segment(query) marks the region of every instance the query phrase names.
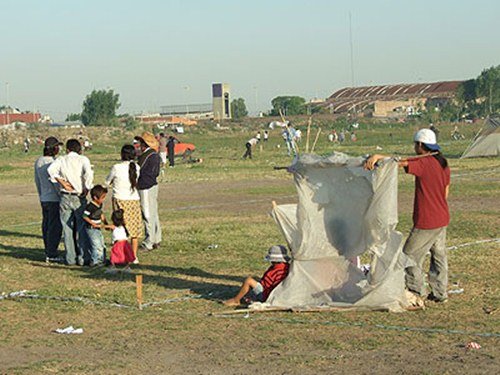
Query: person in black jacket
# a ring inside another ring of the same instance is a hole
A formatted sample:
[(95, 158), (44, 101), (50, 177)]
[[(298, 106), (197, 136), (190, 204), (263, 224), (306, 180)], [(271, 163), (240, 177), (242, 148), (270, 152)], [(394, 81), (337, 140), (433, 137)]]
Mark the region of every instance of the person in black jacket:
[(141, 245), (140, 250), (147, 251), (158, 248), (161, 242), (161, 229), (158, 211), (158, 184), (157, 180), (160, 170), (161, 159), (157, 151), (159, 146), (158, 141), (152, 133), (146, 132), (139, 137), (140, 147), (142, 152), (138, 159), (138, 163), (140, 167), (140, 172), (137, 186), (141, 202), (142, 215), (145, 227), (145, 237)]
[(174, 136), (170, 135), (168, 138), (167, 145), (166, 145), (168, 153), (169, 165), (170, 167), (174, 167), (175, 163), (175, 144), (180, 142)]

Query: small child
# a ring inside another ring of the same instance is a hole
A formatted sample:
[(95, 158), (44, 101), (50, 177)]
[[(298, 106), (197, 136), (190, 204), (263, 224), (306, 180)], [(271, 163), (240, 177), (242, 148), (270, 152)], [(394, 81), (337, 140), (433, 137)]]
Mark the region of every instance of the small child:
[(277, 286), (287, 277), (289, 270), (289, 264), (290, 258), (287, 254), (287, 248), (282, 245), (275, 245), (269, 248), (268, 253), (265, 258), (265, 260), (271, 262), (271, 266), (267, 269), (259, 283), (251, 277), (246, 278), (240, 290), (236, 296), (223, 302), (227, 306), (239, 306), (241, 301), (250, 291), (253, 296), (249, 299), (261, 302), (265, 302), (272, 291)]
[(132, 248), (128, 240), (128, 233), (124, 225), (124, 213), (123, 209), (119, 209), (114, 211), (112, 215), (112, 219), (113, 225), (108, 226), (113, 230), (112, 234), (112, 238), (113, 244), (111, 252), (111, 265), (113, 269), (118, 264), (122, 264), (126, 265), (125, 270), (129, 269), (128, 264), (134, 262), (135, 258)]
[(91, 189), (90, 193), (92, 201), (88, 203), (83, 213), (83, 220), (86, 222), (85, 229), (89, 239), (90, 247), (90, 267), (94, 267), (103, 264), (106, 258), (104, 239), (101, 229), (107, 227), (107, 221), (102, 211), (103, 203), (106, 197), (107, 189), (101, 185), (96, 185)]

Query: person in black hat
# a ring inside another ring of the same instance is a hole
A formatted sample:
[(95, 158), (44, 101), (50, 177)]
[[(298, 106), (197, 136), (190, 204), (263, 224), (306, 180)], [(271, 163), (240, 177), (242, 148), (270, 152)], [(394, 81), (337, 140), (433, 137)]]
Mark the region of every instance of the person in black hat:
[(62, 232), (62, 226), (59, 213), (60, 205), (60, 197), (57, 185), (51, 182), (47, 170), (52, 163), (59, 152), (59, 146), (63, 144), (54, 137), (48, 137), (44, 144), (43, 155), (37, 159), (34, 165), (34, 170), (35, 182), (42, 210), (42, 231), (46, 260), (46, 262), (61, 262), (63, 259), (59, 257), (58, 251), (58, 247), (61, 240)]

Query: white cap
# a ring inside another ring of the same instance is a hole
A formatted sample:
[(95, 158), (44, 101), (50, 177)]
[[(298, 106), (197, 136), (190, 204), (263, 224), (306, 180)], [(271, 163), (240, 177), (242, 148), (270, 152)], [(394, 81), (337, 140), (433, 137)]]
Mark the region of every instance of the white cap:
[(435, 132), (430, 129), (424, 128), (416, 132), (414, 138), (414, 142), (419, 142), (424, 144), (430, 149), (434, 151), (440, 150), (440, 148), (437, 142)]

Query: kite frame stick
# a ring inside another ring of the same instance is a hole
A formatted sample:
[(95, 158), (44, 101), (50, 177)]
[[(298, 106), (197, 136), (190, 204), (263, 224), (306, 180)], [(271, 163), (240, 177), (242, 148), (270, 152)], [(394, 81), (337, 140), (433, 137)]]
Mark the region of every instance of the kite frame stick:
[(315, 140), (311, 149), (311, 153), (313, 153), (318, 140), (322, 129), (320, 128), (319, 128), (315, 138)]
[(308, 120), (307, 132), (306, 137), (306, 148), (305, 152), (308, 153), (309, 151), (310, 133), (312, 120), (312, 116), (310, 116)]

